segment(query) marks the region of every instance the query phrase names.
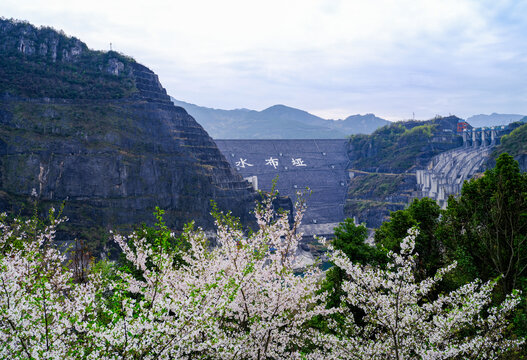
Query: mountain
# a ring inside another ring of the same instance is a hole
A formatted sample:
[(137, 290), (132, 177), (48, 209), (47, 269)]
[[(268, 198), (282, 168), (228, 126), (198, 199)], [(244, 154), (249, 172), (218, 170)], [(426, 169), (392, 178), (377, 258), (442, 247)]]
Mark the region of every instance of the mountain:
[(351, 134), (370, 133), (379, 127), (390, 123), (372, 114), (351, 116), (343, 120), (327, 120), (316, 116), (302, 110), (282, 105), (275, 105), (261, 111), (244, 109), (226, 110), (208, 108), (188, 103), (172, 98), (173, 103), (186, 109), (207, 131), (213, 138), (220, 139), (333, 139), (345, 138)]
[(432, 157), (440, 153), (463, 145), (462, 137), (457, 134), (457, 123), (462, 120), (454, 115), (447, 117), (437, 117), (431, 120), (423, 121), (412, 120), (395, 122), (378, 129), (370, 135), (352, 135), (349, 144), (350, 167), (354, 169), (370, 172), (401, 173), (411, 172), (426, 165)]
[(527, 172), (527, 116), (520, 121), (509, 125), (512, 130), (509, 134), (502, 137), (500, 143), (493, 152), (493, 158), (489, 166), (494, 166), (495, 161), (500, 154), (507, 153), (515, 158), (519, 163), (521, 171)]
[(370, 113), (371, 114), (359, 115), (361, 114), (352, 115), (341, 121), (335, 121), (333, 124), (334, 128), (341, 129), (345, 129), (350, 134), (369, 134), (373, 133), (377, 129), (390, 123), (390, 122), (374, 115)]
[(468, 123), (475, 127), (488, 127), (502, 125), (507, 125), (510, 123), (521, 120), (525, 115), (513, 114), (503, 114), (493, 113), (489, 115), (484, 114), (474, 115), (466, 119)]
[(31, 214), (33, 206), (32, 193), (36, 193), (38, 202), (43, 211), (52, 206), (58, 207), (65, 201), (64, 214), (70, 219), (63, 238), (83, 237), (94, 241), (106, 238), (107, 228), (124, 228), (153, 220), (152, 213), (157, 205), (166, 211), (165, 220), (170, 227), (179, 228), (192, 219), (204, 227), (212, 227), (210, 200), (215, 200), (220, 209), (229, 210), (246, 221), (255, 196), (250, 185), (235, 173), (206, 132), (183, 108), (174, 106), (155, 74), (149, 69), (130, 58), (115, 52), (92, 51), (81, 41), (49, 28), (37, 28), (25, 22), (0, 19), (0, 210), (13, 214)]

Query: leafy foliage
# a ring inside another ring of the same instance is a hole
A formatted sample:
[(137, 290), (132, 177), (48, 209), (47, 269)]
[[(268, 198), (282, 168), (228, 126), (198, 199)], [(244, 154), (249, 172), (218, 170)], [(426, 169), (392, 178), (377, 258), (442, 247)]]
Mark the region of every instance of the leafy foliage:
[(445, 244), (453, 259), (458, 253), (455, 249), (463, 249), (463, 257), (472, 260), (471, 264), (476, 270), (477, 276), (487, 280), (499, 275), (503, 276), (500, 282), (502, 293), (508, 293), (518, 286), (519, 279), (527, 275), (527, 174), (521, 173), (517, 162), (507, 154), (503, 154), (498, 157), (496, 167), (486, 171), (483, 177), (465, 182), (459, 199), (451, 197), (448, 203), (448, 209), (444, 217), (445, 237)]
[[(50, 225), (43, 228), (34, 220), (8, 222), (4, 215), (0, 224), (0, 358), (19, 359), (317, 359), (495, 358), (519, 348), (525, 339), (510, 334), (510, 316), (521, 300), (517, 290), (505, 294), (501, 287), (502, 302), (493, 302), (493, 289), (499, 280), (473, 281), (448, 292), (437, 292), (440, 281), (456, 267), (456, 263), (438, 269), (432, 276), (424, 276), (420, 270), (424, 257), (414, 253), (420, 235), (414, 227), (403, 240), (395, 241), (400, 229), (408, 223), (419, 223), (423, 229), (421, 245), (426, 250), (427, 236), (437, 231), (437, 209), (427, 200), (415, 201), (407, 212), (401, 212), (401, 220), (385, 229), (398, 250), (388, 252), (388, 264), (383, 253), (364, 243), (366, 229), (347, 220), (339, 226), (329, 256), (341, 273), (337, 296), (330, 297), (320, 288), (322, 273), (317, 267), (307, 268), (301, 276), (294, 273), (295, 253), (301, 234), (296, 231), (302, 219), (303, 205), (299, 203), (292, 224), (287, 213), (275, 213), (272, 196), (264, 199), (255, 209), (258, 230), (246, 235), (233, 216), (216, 212), (216, 246), (211, 246), (204, 232), (188, 225), (181, 241), (177, 240), (164, 223), (161, 209), (156, 211), (157, 227), (143, 228), (128, 236), (114, 236), (126, 259), (120, 266), (102, 261), (92, 266), (84, 281), (78, 281), (75, 271), (66, 265), (66, 259), (53, 244), (55, 228), (62, 221), (51, 216)], [(482, 185), (495, 186), (497, 192), (490, 204), (523, 208), (515, 199), (526, 191), (516, 186), (524, 180), (510, 158), (501, 157), (497, 168)], [(491, 215), (486, 218), (474, 211), (478, 219), (490, 219), (488, 232), (506, 226)], [(470, 234), (487, 235), (476, 227)], [(517, 312), (513, 323), (524, 321)], [(453, 208), (460, 214), (466, 214), (462, 207)], [(517, 285), (526, 278), (519, 274)]]
[[(62, 265), (65, 259), (51, 244), (57, 222), (37, 234), (36, 241), (28, 241), (26, 232), (3, 225), (0, 247), (7, 249), (0, 256), (0, 358), (67, 359), (138, 359), (221, 358), (256, 359), (300, 358), (301, 351), (310, 334), (303, 326), (312, 316), (329, 313), (324, 308), (324, 294), (315, 294), (322, 271), (315, 267), (306, 270), (302, 276), (296, 276), (293, 271), (294, 253), (300, 237), (295, 231), (302, 218), (303, 210), (297, 211), (292, 228), (289, 223), (288, 214), (275, 214), (272, 209), (272, 198), (267, 198), (255, 210), (259, 229), (247, 236), (230, 215), (217, 214), (217, 247), (210, 247), (204, 232), (187, 227), (185, 235), (189, 248), (170, 247), (172, 236), (164, 225), (161, 211), (157, 211), (158, 223), (156, 229), (130, 235), (115, 237), (133, 271), (118, 269), (104, 262), (95, 265), (86, 283), (73, 282), (74, 273)], [(14, 236), (22, 249), (4, 246)]]
[[(366, 243), (368, 232), (367, 228), (363, 225), (355, 225), (352, 219), (348, 218), (334, 229), (335, 233), (335, 237), (331, 242), (333, 247), (341, 251), (353, 262), (365, 265), (368, 264), (378, 266), (386, 263), (386, 258), (384, 252), (380, 251), (375, 247)], [(327, 305), (331, 308), (340, 306), (341, 299), (345, 294), (341, 286), (346, 276), (345, 272), (340, 268), (335, 266), (326, 271), (326, 278), (322, 285), (322, 289), (328, 292), (328, 298)]]
[(500, 146), (499, 144), (493, 154), (496, 158), (499, 154), (506, 153), (514, 157), (527, 154), (527, 141), (524, 140), (527, 139), (527, 123), (518, 123), (518, 127), (515, 128), (510, 134), (502, 136)]
[(399, 251), (399, 245), (402, 240), (407, 234), (407, 229), (414, 227), (418, 227), (420, 231), (416, 239), (416, 249), (419, 254), (419, 260), (417, 268), (422, 277), (431, 276), (436, 272), (441, 265), (442, 257), (441, 244), (440, 240), (436, 235), (436, 231), (439, 224), (440, 209), (436, 202), (428, 198), (414, 199), (407, 209), (397, 211), (391, 213), (391, 219), (380, 226), (375, 233), (375, 241), (378, 246), (393, 251)]
[[(424, 165), (429, 159), (440, 152), (459, 146), (461, 139), (451, 132), (445, 133), (441, 129), (457, 121), (455, 117), (447, 118), (438, 118), (428, 121), (408, 121), (390, 124), (378, 129), (370, 135), (351, 135), (349, 145), (349, 154), (352, 162), (351, 168), (372, 171), (379, 169), (384, 172), (394, 172), (399, 173), (411, 170), (415, 166)], [(430, 144), (434, 135), (438, 135), (449, 139), (442, 144)]]
[[(136, 91), (135, 84), (131, 76), (129, 64), (134, 63), (133, 59), (113, 51), (107, 52), (89, 50), (86, 45), (75, 38), (69, 37), (63, 33), (48, 27), (37, 28), (27, 23), (0, 18), (0, 94), (8, 93), (16, 96), (32, 98), (40, 98), (45, 97), (67, 99), (117, 99), (129, 96)], [(110, 61), (117, 61), (122, 63), (124, 68), (118, 75), (111, 74), (107, 71)], [(23, 51), (22, 46), (32, 48), (31, 52)]]

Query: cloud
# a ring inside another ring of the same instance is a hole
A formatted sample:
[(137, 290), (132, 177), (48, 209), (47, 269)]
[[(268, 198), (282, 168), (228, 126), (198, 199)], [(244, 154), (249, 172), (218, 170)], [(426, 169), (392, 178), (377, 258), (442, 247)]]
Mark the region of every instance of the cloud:
[(0, 11), (4, 16), (25, 19), (38, 25), (50, 25), (80, 38), (93, 48), (108, 49), (110, 41), (117, 50), (134, 57), (157, 72), (169, 93), (177, 98), (202, 105), (223, 108), (245, 107), (261, 109), (278, 102), (336, 117), (345, 117), (351, 113), (372, 112), (392, 118), (410, 117), (413, 111), (422, 118), (451, 112), (464, 116), (484, 112), (510, 112), (527, 113), (527, 107), (524, 103), (527, 54), (526, 40), (527, 26), (525, 2), (486, 0), (391, 0), (361, 1), (316, 0), (266, 1), (233, 0), (213, 1), (101, 1), (32, 1), (2, 0)]

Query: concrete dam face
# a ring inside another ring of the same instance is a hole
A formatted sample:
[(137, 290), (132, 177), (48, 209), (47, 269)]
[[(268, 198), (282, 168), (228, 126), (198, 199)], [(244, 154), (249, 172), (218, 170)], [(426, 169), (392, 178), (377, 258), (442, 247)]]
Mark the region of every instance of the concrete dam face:
[(505, 134), (510, 132), (509, 127), (505, 126), (488, 127), (463, 129), (462, 135), (463, 139), (463, 147), (451, 150), (440, 154), (434, 157), (429, 163), (426, 169), (416, 171), (416, 177), (419, 197), (428, 197), (434, 199), (442, 208), (446, 208), (448, 196), (460, 194), (464, 181), (470, 179), (477, 173), (485, 170), (485, 165), (495, 145), (499, 144), (501, 137)]
[(490, 154), (492, 147), (464, 147), (442, 153), (433, 158), (428, 165), (427, 169), (416, 171), (417, 184), (420, 197), (428, 197), (434, 199), (441, 207), (445, 208), (449, 195), (454, 194), (459, 194), (465, 180), (469, 179), (475, 174), (484, 170), (483, 168)]
[(277, 178), (276, 190), (282, 195), (287, 195), (295, 202), (297, 192), (309, 188), (312, 194), (307, 196), (307, 210), (303, 221), (305, 233), (331, 233), (334, 226), (344, 220), (344, 207), (349, 177), (347, 170), (348, 160), (346, 148), (347, 139), (327, 139), (322, 140), (215, 140), (218, 147), (233, 167), (258, 190), (271, 191), (273, 179)]

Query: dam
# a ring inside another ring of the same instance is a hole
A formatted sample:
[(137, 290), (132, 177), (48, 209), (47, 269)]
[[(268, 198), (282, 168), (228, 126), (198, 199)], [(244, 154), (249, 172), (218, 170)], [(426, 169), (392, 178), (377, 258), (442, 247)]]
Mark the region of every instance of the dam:
[(287, 195), (295, 202), (297, 192), (309, 189), (306, 196), (307, 208), (303, 221), (305, 234), (331, 234), (335, 225), (344, 220), (344, 207), (349, 180), (348, 172), (347, 139), (318, 139), (316, 140), (215, 140), (218, 147), (230, 164), (257, 190), (270, 191), (273, 183), (276, 178), (276, 189), (280, 195)]
[(458, 124), (458, 132), (462, 132), (463, 142), (463, 147), (444, 152), (432, 158), (425, 169), (421, 170), (416, 170), (417, 190), (418, 197), (428, 197), (434, 199), (442, 208), (446, 208), (448, 197), (460, 193), (465, 180), (472, 178), (475, 174), (483, 172), (486, 168), (486, 163), (493, 149), (499, 142), (501, 137), (511, 131), (508, 126), (499, 126), (491, 127), (473, 128), (465, 122)]
[(460, 148), (442, 153), (434, 157), (428, 164), (427, 169), (421, 170), (416, 170), (416, 175), (418, 190), (418, 197), (428, 197), (435, 200), (442, 208), (446, 208), (448, 197), (453, 194), (460, 194), (464, 181), (469, 179), (477, 173), (485, 170), (485, 165), (490, 154), (492, 147), (469, 147), (467, 148)]

